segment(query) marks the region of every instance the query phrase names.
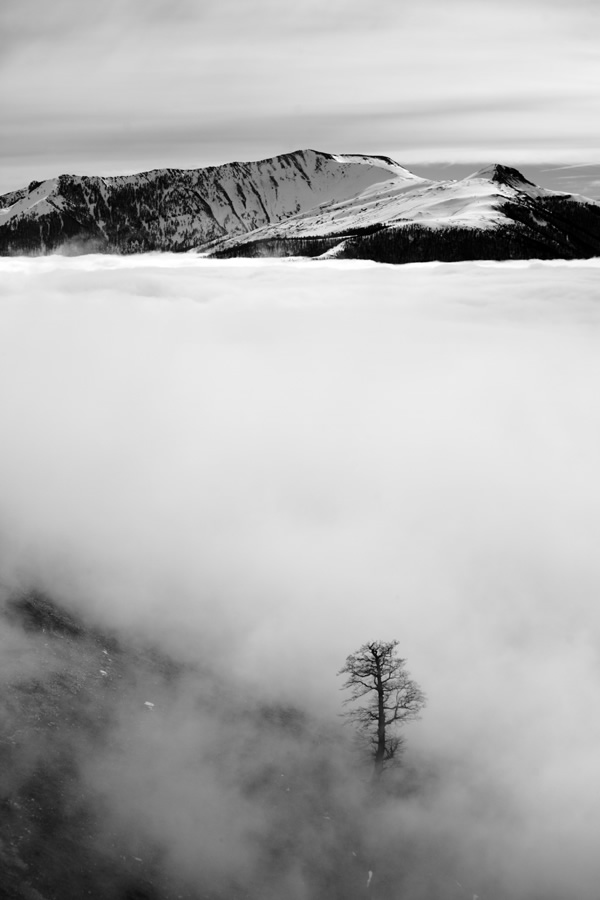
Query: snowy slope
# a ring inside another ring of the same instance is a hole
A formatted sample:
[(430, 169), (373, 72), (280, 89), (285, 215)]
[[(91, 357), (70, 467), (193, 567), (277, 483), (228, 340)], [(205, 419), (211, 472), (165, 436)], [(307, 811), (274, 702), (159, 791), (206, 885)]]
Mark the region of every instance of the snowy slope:
[(340, 201), (321, 204), (318, 208), (297, 214), (280, 223), (266, 226), (240, 238), (221, 241), (206, 249), (213, 255), (252, 255), (254, 249), (281, 254), (324, 255), (329, 258), (356, 255), (381, 260), (380, 251), (375, 245), (387, 230), (386, 242), (393, 238), (400, 248), (406, 239), (416, 247), (392, 250), (385, 261), (477, 258), (481, 255), (503, 258), (531, 256), (588, 256), (600, 254), (600, 204), (595, 201), (538, 188), (515, 169), (492, 164), (459, 181), (411, 181), (394, 178), (369, 186), (355, 196)]
[(266, 226), (249, 239), (279, 236), (321, 236), (369, 227), (383, 223), (390, 224), (403, 221), (424, 222), (431, 226), (450, 224), (489, 228), (508, 220), (501, 210), (502, 202), (514, 198), (516, 190), (524, 190), (528, 196), (538, 197), (547, 192), (524, 179), (503, 183), (495, 175), (502, 167), (490, 166), (459, 181), (410, 181), (393, 178), (388, 181), (371, 185), (355, 196), (341, 201), (322, 204), (317, 208), (291, 217), (274, 227)]
[(394, 262), (431, 259), (561, 257), (600, 255), (600, 203), (538, 188), (517, 171), (500, 165), (488, 166), (459, 181), (434, 182), (415, 175), (387, 156), (337, 155), (305, 149), (266, 160), (190, 170), (165, 169), (112, 178), (63, 175), (0, 197), (0, 253), (89, 252), (197, 251), (216, 256), (257, 255), (357, 256)]

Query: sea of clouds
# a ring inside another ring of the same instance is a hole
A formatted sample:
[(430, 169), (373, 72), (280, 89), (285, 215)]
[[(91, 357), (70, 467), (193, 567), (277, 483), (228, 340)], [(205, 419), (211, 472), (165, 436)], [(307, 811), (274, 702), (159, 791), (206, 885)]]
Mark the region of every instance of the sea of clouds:
[(93, 621), (149, 639), (181, 660), (203, 660), (258, 697), (302, 707), (334, 722), (342, 704), (337, 673), (349, 653), (369, 639), (397, 640), (411, 672), (429, 696), (422, 721), (406, 727), (407, 763), (436, 774), (427, 790), (386, 808), (386, 835), (404, 834), (464, 873), (472, 890), (495, 879), (513, 896), (593, 897), (600, 877), (598, 788), (600, 665), (600, 325), (599, 262), (466, 263), (389, 266), (366, 263), (207, 261), (190, 256), (99, 256), (0, 260), (0, 566), (5, 593), (25, 583), (39, 583)]

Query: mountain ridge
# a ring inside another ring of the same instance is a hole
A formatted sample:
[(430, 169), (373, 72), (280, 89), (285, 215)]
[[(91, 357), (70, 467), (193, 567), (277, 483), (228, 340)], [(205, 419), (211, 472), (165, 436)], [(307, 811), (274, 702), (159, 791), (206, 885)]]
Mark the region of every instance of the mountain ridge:
[(97, 252), (132, 253), (155, 251), (192, 251), (211, 256), (299, 255), (373, 259), (386, 262), (491, 258), (586, 258), (600, 254), (600, 202), (538, 187), (517, 170), (496, 162), (458, 180), (434, 181), (414, 174), (390, 157), (364, 154), (336, 154), (308, 149), (251, 162), (233, 162), (196, 169), (154, 169), (131, 176), (58, 176), (0, 196), (0, 255)]

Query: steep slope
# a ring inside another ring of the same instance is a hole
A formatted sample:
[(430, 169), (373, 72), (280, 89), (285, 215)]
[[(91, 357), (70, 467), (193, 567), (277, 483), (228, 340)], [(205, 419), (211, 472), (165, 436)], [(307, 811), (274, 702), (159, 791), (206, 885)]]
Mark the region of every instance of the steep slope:
[(386, 157), (342, 156), (305, 150), (257, 162), (235, 163), (195, 170), (155, 170), (137, 175), (108, 178), (64, 175), (0, 197), (0, 253), (45, 253), (70, 245), (73, 251), (138, 252), (154, 250), (188, 250), (219, 238), (244, 234), (323, 204), (344, 201), (373, 185), (392, 178), (400, 183), (415, 184), (423, 181)]
[(600, 203), (583, 198), (545, 190), (534, 185), (515, 169), (494, 164), (459, 181), (408, 183), (389, 181), (368, 187), (355, 197), (322, 205), (318, 209), (295, 215), (277, 225), (267, 226), (241, 238), (222, 241), (207, 249), (214, 256), (299, 255), (345, 258), (364, 258), (396, 263), (417, 261), (489, 258), (584, 258), (600, 254)]
[(129, 633), (102, 630), (39, 590), (20, 592), (0, 605), (0, 896), (5, 900), (211, 900), (246, 900), (290, 895), (289, 885), (300, 882), (312, 900), (361, 900), (368, 875), (362, 779), (346, 764), (338, 727), (330, 731), (298, 708), (263, 702), (202, 663), (183, 664)]

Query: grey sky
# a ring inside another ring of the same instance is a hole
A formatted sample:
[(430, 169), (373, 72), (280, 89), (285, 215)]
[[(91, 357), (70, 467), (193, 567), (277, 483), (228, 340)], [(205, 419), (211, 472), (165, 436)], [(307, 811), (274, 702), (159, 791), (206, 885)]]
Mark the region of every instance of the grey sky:
[(353, 0), (299, 0), (293, 3), (269, 0), (108, 0), (100, 4), (86, 0), (21, 0), (0, 7), (0, 113), (3, 121), (0, 148), (0, 191), (63, 172), (112, 174), (168, 165), (188, 167), (262, 157), (307, 146), (330, 151), (388, 153), (416, 170), (421, 164), (500, 162), (517, 165), (600, 163), (599, 38), (600, 6), (581, 0), (566, 4), (557, 0), (461, 0), (457, 2), (376, 0), (367, 4)]

